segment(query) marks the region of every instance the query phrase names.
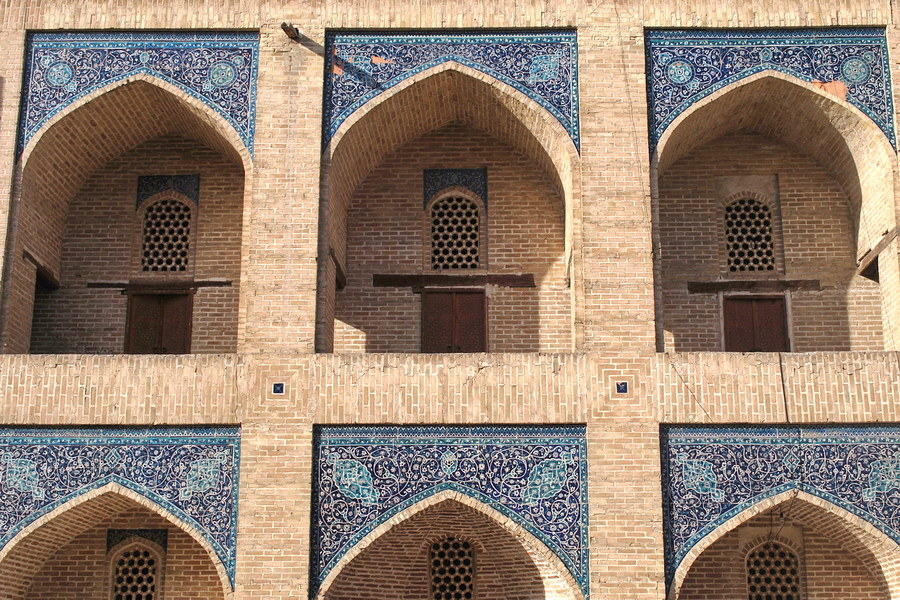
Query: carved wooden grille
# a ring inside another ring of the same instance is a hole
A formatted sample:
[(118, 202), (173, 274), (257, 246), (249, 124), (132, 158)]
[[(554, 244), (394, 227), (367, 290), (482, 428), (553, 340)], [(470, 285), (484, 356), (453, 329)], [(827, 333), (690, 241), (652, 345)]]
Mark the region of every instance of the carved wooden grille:
[(726, 207), (726, 234), (728, 257), (728, 267), (730, 272), (761, 271), (773, 271), (775, 267), (775, 257), (771, 208), (753, 198), (745, 198), (735, 201)]
[(448, 538), (432, 545), (430, 550), (431, 572), (431, 596), (433, 600), (471, 600), (473, 596), (474, 570), (474, 550), (470, 542), (464, 541), (454, 538)]
[(800, 584), (799, 561), (796, 555), (785, 546), (776, 542), (766, 542), (747, 555), (748, 600), (800, 600)]
[(477, 204), (468, 198), (457, 196), (448, 196), (434, 202), (431, 209), (431, 264), (433, 269), (476, 269), (479, 265), (480, 218)]
[(115, 562), (114, 569), (113, 596), (114, 600), (157, 600), (158, 562), (154, 555), (148, 550), (139, 547), (124, 551)]
[(186, 270), (188, 263), (191, 220), (191, 207), (173, 198), (165, 198), (154, 203), (147, 208), (144, 215), (141, 265), (143, 271), (177, 272)]

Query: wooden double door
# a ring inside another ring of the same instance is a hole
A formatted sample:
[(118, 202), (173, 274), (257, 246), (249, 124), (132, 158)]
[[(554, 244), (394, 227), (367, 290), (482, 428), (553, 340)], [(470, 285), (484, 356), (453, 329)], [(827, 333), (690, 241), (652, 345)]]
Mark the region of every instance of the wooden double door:
[(193, 294), (188, 293), (144, 294), (128, 294), (125, 352), (135, 354), (190, 354), (191, 343)]
[(789, 352), (790, 348), (786, 303), (785, 298), (781, 296), (726, 296), (723, 300), (723, 313), (725, 350), (731, 352)]
[(421, 351), (425, 353), (460, 353), (487, 352), (486, 298), (483, 290), (443, 291), (430, 291), (426, 290), (421, 293)]

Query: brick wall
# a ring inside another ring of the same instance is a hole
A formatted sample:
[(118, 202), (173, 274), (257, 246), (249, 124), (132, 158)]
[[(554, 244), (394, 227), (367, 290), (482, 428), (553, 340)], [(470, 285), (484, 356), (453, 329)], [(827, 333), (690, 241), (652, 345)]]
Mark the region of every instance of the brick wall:
[(475, 550), (474, 598), (487, 600), (547, 597), (577, 599), (577, 590), (570, 589), (568, 582), (555, 573), (540, 554), (528, 551), (519, 539), (499, 526), (495, 521), (453, 500), (447, 500), (431, 506), (393, 527), (343, 567), (324, 597), (328, 600), (392, 600), (433, 597), (431, 589), (429, 550), (432, 543), (451, 537), (470, 542)]
[[(362, 183), (353, 195), (347, 217), (347, 287), (337, 294), (334, 351), (411, 352), (419, 351), (420, 297), (409, 289), (372, 287), (372, 274), (399, 274), (434, 273), (424, 262), (430, 250), (423, 200), (423, 168), (487, 168), (488, 206), (481, 230), (483, 268), (478, 273), (534, 273), (536, 289), (493, 287), (488, 288), (488, 324), (489, 351), (496, 352), (564, 351), (571, 347), (571, 310), (564, 263), (564, 213), (561, 199), (541, 168), (495, 139), (466, 126), (450, 125), (408, 143), (387, 157)], [(449, 271), (464, 275), (477, 271)]]
[(803, 585), (803, 598), (811, 600), (842, 599), (859, 600), (884, 597), (883, 580), (872, 574), (858, 556), (841, 546), (841, 537), (835, 537), (811, 527), (791, 514), (790, 507), (781, 507), (788, 515), (783, 521), (779, 515), (762, 514), (724, 536), (711, 546), (695, 561), (682, 586), (678, 598), (682, 600), (734, 600), (747, 598), (746, 554), (757, 544), (770, 536), (794, 550), (800, 560)]
[(37, 293), (30, 350), (37, 353), (116, 353), (122, 351), (125, 335), (127, 297), (118, 290), (86, 288), (88, 282), (120, 282), (147, 275), (140, 272), (139, 257), (141, 223), (137, 208), (137, 180), (140, 175), (200, 174), (199, 206), (193, 219), (195, 254), (189, 273), (196, 279), (224, 278), (232, 282), (231, 286), (199, 288), (194, 298), (192, 341), (192, 352), (232, 352), (236, 350), (241, 238), (243, 179), (241, 168), (215, 152), (189, 140), (175, 137), (164, 137), (143, 144), (107, 164), (92, 175), (71, 200), (61, 247), (60, 289)]
[[(687, 282), (709, 282), (725, 279), (812, 279), (821, 282), (822, 291), (795, 291), (790, 294), (791, 330), (794, 351), (851, 350), (872, 350), (881, 348), (881, 298), (878, 284), (855, 275), (854, 230), (848, 197), (826, 170), (810, 158), (781, 143), (756, 135), (730, 135), (702, 146), (667, 169), (659, 183), (659, 225), (661, 242), (662, 310), (667, 348), (677, 351), (707, 351), (720, 349), (721, 314), (717, 294), (688, 294)], [(734, 193), (751, 192), (761, 185), (756, 178), (774, 178), (775, 199), (773, 224), (776, 243), (783, 248), (783, 264), (779, 259), (777, 272), (729, 273), (724, 260), (724, 204)]]
[(66, 544), (60, 546), (57, 552), (44, 563), (34, 578), (25, 596), (26, 600), (54, 599), (107, 598), (110, 592), (111, 555), (107, 551), (107, 529), (165, 529), (168, 533), (164, 564), (162, 594), (164, 598), (193, 599), (224, 598), (221, 581), (205, 550), (185, 532), (154, 513), (136, 504), (129, 510), (119, 514), (89, 529)]

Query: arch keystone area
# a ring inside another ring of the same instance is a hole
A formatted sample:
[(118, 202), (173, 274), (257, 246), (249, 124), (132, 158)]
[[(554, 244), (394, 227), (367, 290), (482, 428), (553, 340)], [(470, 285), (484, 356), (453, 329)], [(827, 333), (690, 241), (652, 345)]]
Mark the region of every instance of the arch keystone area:
[(27, 525), (17, 532), (0, 550), (0, 597), (5, 589), (24, 589), (35, 573), (58, 549), (88, 529), (127, 509), (130, 503), (136, 503), (152, 511), (185, 532), (203, 548), (217, 571), (225, 598), (232, 598), (233, 588), (227, 569), (214, 549), (197, 529), (146, 496), (115, 481), (111, 481), (94, 488), (79, 492), (62, 502), (49, 505)]
[(461, 491), (452, 489), (442, 489), (433, 493), (384, 520), (365, 535), (335, 563), (315, 589), (315, 600), (323, 600), (329, 589), (347, 566), (377, 540), (416, 515), (429, 508), (445, 502), (453, 502), (484, 515), (517, 540), (532, 559), (546, 560), (552, 570), (553, 574), (563, 579), (577, 600), (584, 600), (585, 592), (558, 556), (540, 540), (516, 521), (481, 501)]
[(675, 570), (670, 583), (667, 598), (671, 600), (677, 600), (681, 588), (691, 568), (704, 551), (728, 534), (758, 515), (784, 505), (786, 511), (795, 514), (799, 506), (805, 506), (830, 527), (839, 527), (843, 538), (835, 540), (861, 560), (888, 592), (891, 599), (900, 598), (900, 550), (897, 543), (880, 530), (864, 519), (819, 496), (797, 488), (792, 488), (759, 501), (730, 518), (698, 541), (685, 555)]

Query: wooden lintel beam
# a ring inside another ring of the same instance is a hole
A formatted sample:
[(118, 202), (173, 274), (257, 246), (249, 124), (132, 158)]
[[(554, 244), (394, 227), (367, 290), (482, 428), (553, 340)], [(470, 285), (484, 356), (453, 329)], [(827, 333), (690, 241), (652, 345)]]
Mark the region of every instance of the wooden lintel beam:
[(473, 287), (491, 285), (502, 287), (521, 288), (532, 288), (536, 287), (533, 274), (486, 274), (464, 275), (428, 274), (373, 274), (373, 287), (408, 287), (418, 290), (428, 287)]
[(698, 282), (687, 282), (688, 292), (692, 294), (731, 292), (774, 293), (787, 291), (804, 290), (818, 291), (822, 289), (821, 282), (817, 280), (730, 280), (728, 281)]

